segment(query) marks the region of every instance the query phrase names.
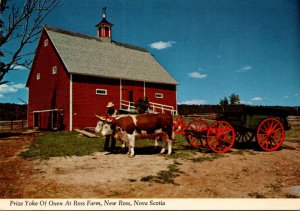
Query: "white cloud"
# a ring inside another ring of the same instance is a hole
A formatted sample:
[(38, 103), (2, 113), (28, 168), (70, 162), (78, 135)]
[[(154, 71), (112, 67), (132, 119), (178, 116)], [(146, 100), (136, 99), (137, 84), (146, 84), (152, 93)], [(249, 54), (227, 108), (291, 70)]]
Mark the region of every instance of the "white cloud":
[(243, 104), (254, 104), (250, 101), (245, 101), (241, 100), (240, 103)]
[(192, 72), (188, 73), (188, 76), (194, 78), (199, 78), (199, 79), (207, 77), (207, 74), (203, 74), (199, 72)]
[(248, 65), (247, 65), (245, 66), (244, 66), (237, 71), (240, 72), (248, 72), (252, 70), (253, 69), (252, 66)]
[(25, 88), (25, 84), (19, 83), (18, 84), (14, 84), (11, 86), (17, 89), (21, 89)]
[(284, 96), (284, 98), (289, 98), (289, 96)]
[(172, 41), (168, 41), (164, 42), (165, 41), (158, 41), (160, 42), (155, 42), (151, 44), (150, 43), (150, 47), (155, 49), (160, 50), (168, 48), (173, 46), (176, 42)]
[(209, 103), (205, 100), (200, 100), (192, 99), (194, 100), (184, 101), (178, 104), (184, 104), (191, 105), (195, 104), (193, 105), (205, 104)]
[(295, 93), (294, 96), (299, 96), (299, 93)]
[(23, 89), (25, 86), (26, 85), (20, 83), (18, 84), (11, 84), (13, 85), (4, 84), (0, 85), (0, 94), (14, 93), (18, 91), (19, 89)]
[(264, 99), (261, 97), (255, 97), (250, 100), (255, 101), (260, 101)]

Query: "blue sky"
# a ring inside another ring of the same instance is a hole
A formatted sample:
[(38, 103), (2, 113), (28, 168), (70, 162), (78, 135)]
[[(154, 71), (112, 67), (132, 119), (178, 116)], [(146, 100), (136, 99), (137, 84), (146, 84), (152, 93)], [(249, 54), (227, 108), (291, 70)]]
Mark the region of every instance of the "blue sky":
[[(44, 23), (52, 26), (86, 34), (96, 36), (96, 25), (101, 19), (101, 11), (103, 6), (107, 6), (107, 18), (113, 25), (113, 40), (147, 48), (164, 68), (179, 82), (178, 89), (178, 103), (185, 104), (218, 104), (221, 99), (234, 93), (239, 95), (243, 104), (256, 105), (300, 106), (300, 3), (296, 0), (88, 0), (84, 1), (76, 0), (61, 0), (62, 5), (50, 14)], [(18, 70), (5, 77), (12, 82), (0, 87), (0, 102), (22, 103), (18, 98), (27, 101), (29, 92), (24, 88), (28, 75), (29, 70)], [(33, 44), (29, 49), (35, 49), (37, 44)], [(22, 0), (18, 0), (17, 4), (22, 4)]]

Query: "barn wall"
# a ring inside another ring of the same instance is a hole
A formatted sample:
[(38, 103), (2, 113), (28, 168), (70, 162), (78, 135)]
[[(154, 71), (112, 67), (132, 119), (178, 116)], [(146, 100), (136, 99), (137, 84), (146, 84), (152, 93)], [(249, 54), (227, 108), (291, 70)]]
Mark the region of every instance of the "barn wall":
[(139, 98), (144, 97), (144, 82), (137, 81), (123, 80), (122, 81), (122, 99), (128, 101), (135, 102), (140, 99)]
[[(146, 90), (146, 95), (148, 98), (149, 102), (153, 102), (161, 104), (173, 106), (176, 111), (177, 106), (176, 108), (177, 101), (176, 103), (176, 85), (172, 85), (155, 83), (147, 83), (145, 84)], [(163, 98), (157, 98), (155, 97), (155, 93), (159, 93), (163, 94)], [(161, 110), (156, 110), (159, 111)]]
[[(59, 111), (59, 119), (61, 124), (59, 125), (59, 129), (69, 129), (69, 86), (70, 88), (69, 76), (67, 72), (47, 34), (43, 32), (40, 39), (40, 42), (38, 46), (33, 65), (30, 73), (29, 78), (27, 85), (29, 89), (29, 95), (28, 102), (29, 100), (28, 113), (28, 123), (29, 127), (33, 127), (34, 122), (33, 113), (35, 111), (58, 109)], [(41, 129), (51, 129), (48, 122), (51, 121), (51, 116), (48, 111), (44, 114), (40, 114), (40, 121), (39, 125)], [(52, 70), (53, 66), (57, 66), (57, 73), (52, 75)], [(48, 46), (44, 47), (44, 40), (48, 38)], [(37, 73), (40, 73), (40, 80), (37, 80)]]
[[(115, 108), (119, 108), (120, 98), (120, 79), (110, 79), (106, 78), (96, 77), (77, 75), (73, 75), (73, 128), (96, 127), (97, 119), (94, 114), (102, 115), (106, 113), (107, 108), (106, 107), (108, 102), (111, 101), (115, 104)], [(96, 95), (96, 89), (107, 89), (107, 95)]]

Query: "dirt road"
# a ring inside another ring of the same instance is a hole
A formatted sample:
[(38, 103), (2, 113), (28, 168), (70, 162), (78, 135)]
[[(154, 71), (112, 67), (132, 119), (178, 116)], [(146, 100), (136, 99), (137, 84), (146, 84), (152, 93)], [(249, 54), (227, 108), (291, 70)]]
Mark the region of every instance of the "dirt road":
[(0, 142), (0, 198), (134, 198), (258, 198), (289, 198), (300, 197), (299, 189), (300, 183), (300, 143), (285, 141), (283, 149), (269, 153), (252, 150), (238, 150), (234, 149), (230, 152), (220, 156), (210, 153), (197, 152), (192, 160), (169, 158), (165, 155), (151, 154), (138, 154), (133, 158), (129, 158), (124, 154), (109, 154), (105, 152), (98, 152), (88, 156), (57, 157), (46, 160), (26, 160), (19, 156), (20, 152), (26, 149), (34, 139), (36, 135), (20, 135), (3, 138)]

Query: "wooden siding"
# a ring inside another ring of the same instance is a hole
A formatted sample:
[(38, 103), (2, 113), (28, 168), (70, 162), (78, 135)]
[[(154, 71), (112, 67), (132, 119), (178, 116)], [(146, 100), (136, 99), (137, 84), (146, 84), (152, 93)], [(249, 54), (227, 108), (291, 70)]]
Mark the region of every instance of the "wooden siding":
[[(28, 102), (29, 100), (28, 113), (28, 127), (34, 127), (34, 122), (33, 111), (41, 111), (57, 109), (61, 112), (59, 112), (60, 117), (55, 119), (61, 119), (61, 124), (59, 129), (69, 129), (69, 90), (70, 84), (69, 79), (69, 75), (66, 70), (51, 41), (45, 32), (43, 30), (40, 40), (29, 77), (27, 84), (29, 91), (29, 95)], [(50, 112), (44, 112), (39, 114), (39, 127), (42, 129), (52, 129), (50, 124), (51, 118)], [(55, 74), (52, 73), (52, 69), (55, 65), (57, 68), (57, 73)], [(48, 46), (44, 47), (44, 40), (48, 38)], [(40, 73), (40, 80), (37, 80), (37, 73)]]
[[(96, 119), (95, 114), (101, 115), (105, 114), (106, 110), (107, 103), (111, 101), (115, 104), (115, 108), (119, 109), (120, 103), (120, 79), (112, 79), (97, 77), (86, 76), (80, 75), (73, 75), (73, 128), (95, 127), (97, 122), (97, 117)], [(107, 89), (107, 95), (96, 95), (96, 89)]]
[[(177, 109), (176, 94), (176, 85), (171, 85), (155, 83), (147, 83), (145, 84), (146, 90), (146, 95), (148, 98), (149, 102), (153, 102), (161, 104), (173, 106), (175, 110)], [(163, 98), (157, 98), (155, 97), (155, 93), (159, 93), (163, 94)], [(157, 111), (161, 112), (158, 110), (157, 110)]]

